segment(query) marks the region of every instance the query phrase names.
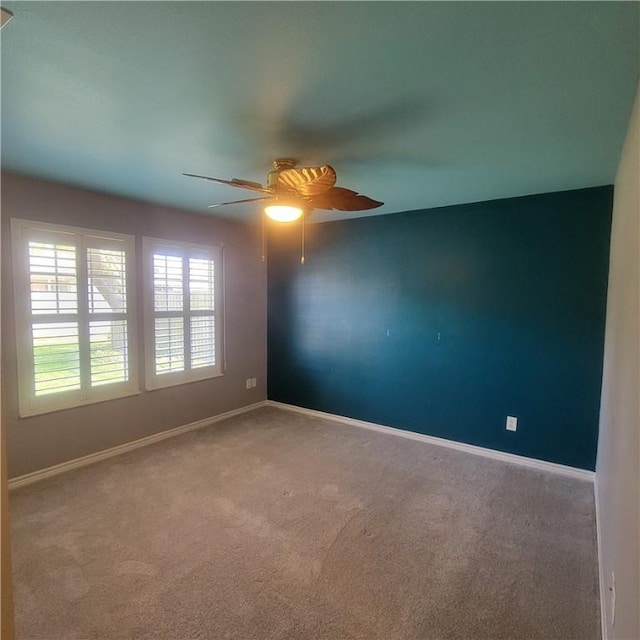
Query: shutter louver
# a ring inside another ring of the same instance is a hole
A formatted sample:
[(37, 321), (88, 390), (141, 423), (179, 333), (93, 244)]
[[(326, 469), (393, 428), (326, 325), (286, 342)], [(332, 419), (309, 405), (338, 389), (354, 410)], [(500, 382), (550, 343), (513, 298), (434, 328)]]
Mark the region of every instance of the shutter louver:
[(124, 251), (89, 247), (87, 251), (87, 262), (89, 290), (89, 313), (126, 313), (126, 257)]
[(126, 318), (127, 305), (126, 260), (126, 251), (102, 247), (90, 246), (87, 251), (88, 302), (91, 382), (91, 387), (129, 381), (128, 329)]
[(34, 390), (36, 396), (80, 389), (80, 370), (78, 322), (59, 322), (57, 323), (34, 323), (32, 327), (32, 338), (34, 369)]
[(182, 318), (156, 318), (155, 323), (155, 365), (156, 374), (175, 372), (184, 370), (184, 330)]
[(154, 307), (156, 311), (181, 311), (183, 308), (183, 279), (182, 258), (173, 256), (155, 254), (154, 259)]
[(129, 379), (128, 362), (127, 326), (125, 320), (112, 320), (108, 321), (93, 321), (89, 322), (90, 343), (91, 385), (95, 386), (118, 382), (124, 382)]
[(28, 248), (31, 313), (39, 318), (39, 322), (33, 324), (31, 328), (34, 379), (33, 387), (36, 397), (80, 388), (79, 337), (77, 318), (78, 306), (76, 260), (76, 248), (65, 243), (29, 241)]
[(31, 312), (39, 315), (69, 313), (75, 314), (78, 310), (76, 260), (76, 247), (63, 244), (36, 242), (30, 241), (29, 246), (29, 260)]
[(191, 318), (191, 366), (195, 368), (210, 366), (216, 365), (215, 342), (215, 318), (212, 316)]

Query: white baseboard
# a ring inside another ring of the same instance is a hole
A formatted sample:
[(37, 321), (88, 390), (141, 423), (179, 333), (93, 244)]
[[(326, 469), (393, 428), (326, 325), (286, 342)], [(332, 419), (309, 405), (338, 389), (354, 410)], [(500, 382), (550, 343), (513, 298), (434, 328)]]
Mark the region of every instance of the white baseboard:
[(163, 431), (134, 441), (59, 464), (27, 474), (13, 478), (8, 481), (9, 490), (29, 485), (38, 481), (104, 460), (138, 448), (142, 447), (179, 435), (183, 433), (201, 428), (253, 410), (266, 405), (267, 401), (265, 400), (181, 426)]
[[(499, 460), (592, 482), (596, 479), (594, 472), (498, 451), (477, 446), (413, 432), (310, 409), (273, 401), (266, 400), (164, 431), (102, 451), (10, 479), (8, 483), (10, 490), (31, 484), (40, 480), (97, 462), (183, 433), (201, 428), (267, 405), (282, 409), (396, 436)], [(596, 513), (598, 512), (596, 490)], [(600, 537), (598, 532), (598, 544), (600, 544)]]
[(606, 579), (604, 573), (602, 550), (602, 537), (600, 519), (600, 512), (598, 486), (596, 474), (594, 485), (595, 509), (598, 565), (601, 626), (602, 640), (608, 640), (607, 612), (606, 607), (606, 599), (608, 595), (606, 585)]
[(465, 452), (544, 471), (550, 472), (586, 481), (593, 482), (595, 477), (595, 472), (535, 459), (441, 438), (359, 420), (269, 400), (266, 405), (278, 408), (328, 420), (392, 435)]

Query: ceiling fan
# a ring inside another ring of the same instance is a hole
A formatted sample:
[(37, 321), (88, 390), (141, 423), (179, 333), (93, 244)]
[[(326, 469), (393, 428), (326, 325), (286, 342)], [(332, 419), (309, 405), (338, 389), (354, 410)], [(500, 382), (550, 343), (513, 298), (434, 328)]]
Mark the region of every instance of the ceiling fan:
[(260, 193), (261, 196), (208, 205), (211, 208), (239, 203), (266, 201), (265, 214), (278, 222), (292, 222), (314, 209), (353, 211), (369, 210), (384, 204), (346, 188), (334, 186), (337, 178), (335, 169), (329, 165), (305, 167), (297, 167), (297, 160), (290, 158), (279, 158), (273, 161), (273, 169), (267, 174), (267, 184), (263, 187), (260, 183), (236, 178), (229, 180), (187, 173), (183, 175), (220, 183)]

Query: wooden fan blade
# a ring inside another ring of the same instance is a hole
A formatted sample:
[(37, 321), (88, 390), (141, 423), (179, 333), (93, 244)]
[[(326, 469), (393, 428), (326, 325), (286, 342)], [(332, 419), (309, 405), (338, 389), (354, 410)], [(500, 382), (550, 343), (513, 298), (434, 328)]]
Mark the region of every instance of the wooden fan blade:
[(375, 200), (351, 190), (340, 187), (333, 187), (320, 194), (311, 198), (312, 207), (318, 209), (350, 211), (369, 210), (383, 205), (384, 203)]
[(236, 186), (242, 187), (249, 188), (263, 189), (261, 183), (236, 178), (232, 178), (231, 182)]
[(334, 169), (328, 165), (317, 167), (304, 167), (285, 169), (279, 173), (277, 182), (279, 187), (285, 189), (294, 191), (303, 196), (314, 196), (322, 193), (332, 188), (336, 181), (336, 173)]
[(226, 180), (217, 178), (199, 175), (187, 173), (183, 173), (182, 175), (206, 180), (231, 186), (238, 187), (267, 194), (272, 194), (272, 191), (263, 187), (259, 183), (238, 179)]
[(234, 204), (251, 202), (268, 200), (272, 199), (272, 196), (262, 196), (264, 197), (251, 198), (238, 200), (219, 203), (211, 204), (206, 208), (214, 208), (222, 206)]

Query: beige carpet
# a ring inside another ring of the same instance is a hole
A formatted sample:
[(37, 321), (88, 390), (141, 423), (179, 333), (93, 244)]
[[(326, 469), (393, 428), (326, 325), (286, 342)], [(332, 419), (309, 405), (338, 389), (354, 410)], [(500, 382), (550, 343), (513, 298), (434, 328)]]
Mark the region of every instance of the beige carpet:
[(600, 637), (593, 489), (589, 483), (267, 407), (11, 493), (18, 639), (278, 639), (392, 640), (433, 639), (593, 640)]

